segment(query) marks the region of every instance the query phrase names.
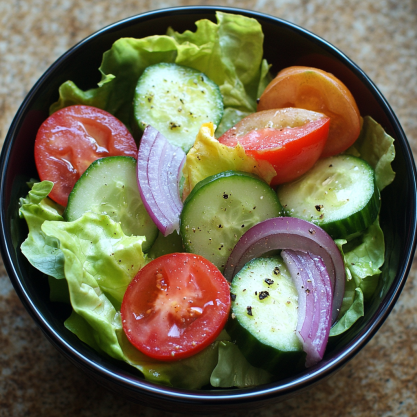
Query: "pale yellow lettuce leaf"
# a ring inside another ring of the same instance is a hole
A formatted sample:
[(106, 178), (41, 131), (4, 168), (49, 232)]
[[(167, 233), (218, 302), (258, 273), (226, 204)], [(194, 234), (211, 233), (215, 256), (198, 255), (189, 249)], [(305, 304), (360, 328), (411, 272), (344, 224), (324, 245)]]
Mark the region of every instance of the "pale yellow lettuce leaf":
[(269, 184), (276, 173), (272, 165), (266, 161), (257, 161), (251, 156), (246, 154), (244, 148), (239, 144), (233, 148), (219, 143), (214, 134), (214, 125), (210, 122), (202, 125), (195, 141), (194, 145), (187, 154), (186, 161), (183, 170), (184, 179), (183, 200), (187, 197), (197, 183), (210, 176), (229, 170), (241, 171), (255, 174)]

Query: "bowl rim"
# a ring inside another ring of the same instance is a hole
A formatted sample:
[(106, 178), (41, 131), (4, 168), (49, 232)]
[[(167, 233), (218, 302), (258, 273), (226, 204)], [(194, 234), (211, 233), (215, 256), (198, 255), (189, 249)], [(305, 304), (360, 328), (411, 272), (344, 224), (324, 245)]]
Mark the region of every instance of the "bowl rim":
[(59, 57), (43, 74), (30, 90), (16, 113), (5, 139), (0, 158), (0, 171), (1, 175), (0, 190), (0, 223), (1, 227), (0, 248), (7, 273), (20, 299), (29, 313), (50, 341), (69, 358), (75, 363), (101, 377), (109, 378), (118, 384), (128, 388), (132, 391), (142, 390), (144, 394), (157, 398), (163, 396), (169, 400), (179, 403), (218, 404), (234, 404), (268, 399), (300, 392), (328, 376), (342, 367), (364, 347), (385, 321), (395, 304), (404, 286), (411, 267), (416, 246), (416, 192), (411, 195), (411, 206), (412, 228), (408, 236), (406, 260), (381, 303), (374, 314), (375, 319), (367, 324), (334, 359), (323, 361), (317, 367), (291, 378), (249, 389), (233, 389), (206, 391), (202, 390), (194, 391), (167, 387), (129, 376), (120, 370), (116, 373), (108, 366), (102, 366), (83, 354), (71, 345), (47, 322), (31, 299), (20, 281), (18, 272), (11, 261), (12, 244), (10, 234), (7, 233), (6, 210), (4, 203), (5, 175), (14, 138), (22, 123), (25, 113), (35, 96), (41, 91), (43, 84), (55, 70), (81, 48), (85, 47), (97, 37), (112, 30), (153, 18), (189, 14), (213, 14), (217, 11), (228, 13), (241, 14), (252, 17), (261, 22), (268, 21), (296, 32), (337, 57), (370, 89), (372, 94), (380, 104), (392, 124), (395, 133), (404, 149), (404, 155), (411, 169), (407, 173), (411, 188), (416, 189), (416, 169), (412, 152), (402, 128), (394, 112), (379, 90), (365, 73), (349, 58), (332, 44), (311, 32), (293, 23), (271, 15), (241, 8), (218, 6), (182, 6), (152, 10), (123, 19), (99, 29), (76, 44)]

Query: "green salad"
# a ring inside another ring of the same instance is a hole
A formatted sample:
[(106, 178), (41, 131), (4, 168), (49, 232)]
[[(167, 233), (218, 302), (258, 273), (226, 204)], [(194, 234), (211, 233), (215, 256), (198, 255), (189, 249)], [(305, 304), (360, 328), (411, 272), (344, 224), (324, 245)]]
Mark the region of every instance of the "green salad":
[[(128, 363), (149, 381), (186, 389), (249, 387), (267, 383), (283, 376), (255, 363), (229, 333), (231, 318), (226, 317), (211, 341), (193, 355), (175, 360), (159, 360), (140, 351), (124, 331), (123, 306), (126, 290), (137, 275), (159, 257), (184, 251), (204, 256), (221, 271), (227, 270), (227, 259), (242, 235), (259, 222), (280, 216), (291, 216), (291, 211), (281, 202), (280, 190), (269, 186), (277, 171), (269, 162), (258, 160), (239, 146), (228, 148), (217, 140), (244, 118), (257, 111), (257, 101), (272, 80), (270, 64), (263, 58), (263, 35), (261, 26), (256, 20), (242, 16), (216, 12), (217, 23), (202, 19), (196, 23), (196, 30), (179, 33), (170, 27), (165, 35), (150, 36), (142, 39), (124, 38), (117, 40), (104, 55), (99, 70), (102, 76), (97, 88), (83, 91), (70, 80), (59, 87), (59, 99), (49, 107), (51, 115), (73, 105), (91, 106), (108, 112), (122, 122), (137, 143), (147, 126), (156, 124), (168, 113), (166, 135), (173, 134), (172, 144), (187, 154), (180, 181), (183, 208), (179, 225), (165, 235), (146, 211), (142, 195), (136, 188), (136, 149), (133, 142), (127, 153), (116, 153), (111, 163), (93, 162), (77, 182), (68, 200), (51, 199), (55, 181), (40, 173), (41, 181), (30, 180), (28, 196), (20, 199), (20, 215), (28, 223), (29, 233), (20, 249), (32, 265), (48, 277), (51, 302), (71, 303), (72, 311), (64, 325), (83, 342), (104, 356)], [(333, 239), (343, 258), (345, 282), (340, 307), (327, 336), (332, 339), (350, 329), (364, 314), (366, 304), (376, 290), (384, 261), (384, 237), (379, 222), (379, 215), (376, 211), (368, 225), (360, 230)], [(363, 116), (359, 138), (342, 153), (349, 158), (360, 158), (372, 172), (376, 195), (392, 182), (395, 175), (391, 167), (395, 152), (392, 138), (370, 116)], [(236, 211), (232, 216), (240, 229), (233, 233), (226, 227), (223, 235), (214, 234), (206, 241), (194, 239), (193, 220), (200, 227), (208, 229), (217, 221), (215, 228), (222, 229), (223, 220), (204, 220), (204, 211), (219, 192), (221, 205), (233, 211), (243, 197), (251, 206), (244, 216)], [(157, 98), (174, 87), (165, 87), (164, 81), (171, 86), (177, 83), (196, 85), (204, 100), (190, 110), (184, 96), (194, 102), (193, 93), (184, 89), (183, 96), (169, 95), (159, 101), (175, 108), (174, 115), (188, 112), (194, 121), (193, 130), (185, 132), (188, 126), (183, 120), (179, 122), (164, 108), (155, 116), (152, 108)], [(275, 253), (290, 299), (294, 300), (293, 319), (297, 312), (297, 295), (288, 270), (279, 254)], [(265, 288), (257, 302), (272, 295), (273, 275), (264, 275)], [(268, 260), (251, 264), (259, 274), (269, 267)], [(171, 78), (163, 72), (174, 63), (181, 69)], [(102, 193), (112, 177), (118, 185), (106, 194)], [(242, 312), (252, 319), (252, 311), (246, 305)], [(213, 239), (219, 247), (215, 255), (210, 245)], [(159, 71), (155, 82), (149, 69)], [(302, 353), (302, 345), (294, 340), (295, 348)], [(116, 192), (120, 203), (111, 205)], [(104, 149), (106, 139), (102, 136), (100, 144)], [(87, 182), (96, 175), (103, 178)], [(295, 334), (296, 328), (291, 324), (290, 332)], [(245, 279), (246, 265), (240, 276)], [(153, 94), (155, 83), (160, 90)], [(194, 77), (201, 77), (198, 85)], [(323, 209), (315, 204), (316, 211)], [(110, 156), (103, 150), (103, 157)]]

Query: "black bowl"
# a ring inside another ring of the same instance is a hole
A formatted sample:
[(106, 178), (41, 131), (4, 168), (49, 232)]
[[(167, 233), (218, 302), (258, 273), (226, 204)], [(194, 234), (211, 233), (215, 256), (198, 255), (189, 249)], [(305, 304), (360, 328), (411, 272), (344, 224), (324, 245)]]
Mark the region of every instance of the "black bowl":
[[(54, 346), (71, 361), (104, 386), (132, 400), (168, 410), (201, 412), (228, 411), (256, 407), (297, 394), (343, 367), (372, 337), (388, 316), (400, 294), (410, 269), (416, 244), (416, 171), (412, 153), (403, 131), (392, 109), (374, 84), (352, 61), (330, 44), (304, 29), (274, 17), (245, 10), (220, 7), (182, 7), (149, 12), (127, 19), (104, 28), (81, 42), (67, 52), (53, 64), (33, 87), (17, 112), (4, 143), (0, 161), (1, 171), (1, 251), (8, 274), (23, 304)], [(20, 246), (27, 235), (27, 225), (18, 216), (18, 199), (27, 193), (26, 181), (37, 176), (33, 154), (33, 146), (37, 129), (48, 114), (48, 108), (57, 98), (59, 85), (70, 78), (82, 89), (93, 88), (99, 80), (98, 68), (103, 54), (120, 37), (141, 37), (157, 34), (164, 34), (169, 26), (181, 32), (187, 29), (195, 30), (194, 21), (205, 18), (215, 21), (215, 10), (241, 14), (255, 18), (262, 24), (265, 37), (264, 54), (274, 72), (290, 65), (312, 65), (331, 72), (345, 83), (356, 99), (362, 115), (370, 115), (381, 124), (389, 134), (395, 138), (396, 158), (393, 165), (396, 175), (395, 181), (382, 192), (381, 224), (386, 238), (386, 258), (378, 288), (373, 298), (366, 306), (365, 315), (349, 331), (330, 343), (322, 361), (315, 366), (284, 380), (252, 389), (238, 389), (189, 391), (169, 388), (148, 382), (138, 376), (134, 369), (122, 363), (101, 356), (84, 344), (64, 327), (63, 322), (69, 313), (61, 304), (50, 302), (46, 278), (29, 264), (20, 251)]]

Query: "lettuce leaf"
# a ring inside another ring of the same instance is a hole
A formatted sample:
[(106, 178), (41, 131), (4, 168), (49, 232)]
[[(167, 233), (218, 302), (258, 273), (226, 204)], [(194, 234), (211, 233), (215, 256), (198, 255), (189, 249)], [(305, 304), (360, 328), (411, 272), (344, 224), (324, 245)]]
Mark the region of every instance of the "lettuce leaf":
[(345, 262), (357, 286), (361, 288), (365, 301), (370, 299), (376, 288), (381, 271), (380, 269), (384, 262), (385, 247), (384, 236), (379, 224), (379, 216), (372, 225), (360, 236), (347, 244), (345, 250)]
[(331, 328), (329, 337), (336, 336), (344, 332), (350, 328), (360, 317), (364, 316), (364, 301), (363, 294), (360, 288), (358, 286), (354, 291), (354, 298), (349, 308), (338, 322)]
[(178, 55), (176, 59), (176, 63), (194, 68), (204, 73), (218, 85), (223, 96), (225, 107), (231, 107), (239, 110), (252, 112), (256, 111), (256, 99), (258, 95), (259, 85), (263, 83), (267, 75), (264, 70), (263, 53), (263, 41), (264, 37), (260, 24), (254, 19), (238, 15), (216, 12), (217, 24), (207, 20), (196, 21), (197, 32), (185, 31), (182, 35), (169, 29), (167, 34), (171, 36), (178, 42)]
[(144, 355), (131, 345), (124, 333), (121, 336), (120, 342), (125, 353), (127, 361), (141, 371), (147, 380), (181, 388), (190, 389), (198, 389), (210, 383), (210, 376), (218, 361), (218, 353), (220, 341), (230, 339), (226, 332), (222, 331), (217, 340), (197, 354), (185, 359), (173, 362), (163, 362), (155, 360)]
[(146, 237), (127, 236), (123, 233), (120, 224), (113, 221), (105, 215), (88, 212), (74, 222), (45, 221), (41, 228), (47, 236), (53, 237), (58, 240), (65, 259), (65, 276), (68, 282), (73, 307), (86, 303), (78, 297), (88, 296), (90, 290), (87, 286), (93, 289), (99, 288), (95, 294), (91, 293), (92, 300), (104, 293), (117, 303), (121, 304), (127, 286), (140, 269), (148, 262), (141, 249)]
[(338, 321), (331, 329), (330, 336), (335, 336), (340, 334), (349, 329), (358, 319), (364, 315), (364, 303), (371, 298), (376, 289), (381, 272), (381, 268), (384, 262), (385, 245), (383, 233), (380, 227), (378, 217), (373, 224), (366, 229), (362, 234), (349, 242), (341, 239), (335, 241), (344, 259), (346, 275), (345, 292)]
[(246, 154), (243, 148), (240, 144), (233, 148), (220, 144), (214, 136), (214, 127), (212, 123), (205, 123), (201, 127), (193, 147), (191, 148), (186, 157), (186, 161), (183, 168), (183, 175), (185, 179), (183, 191), (183, 199), (185, 199), (197, 183), (206, 178), (224, 171), (231, 170), (243, 171), (254, 174), (265, 180), (268, 184), (277, 173), (270, 163), (266, 161), (257, 161), (252, 157)]
[(347, 264), (346, 258), (343, 250), (343, 246), (348, 242), (344, 239), (336, 239), (335, 242), (341, 253), (344, 261), (345, 271), (346, 277), (345, 286), (345, 290), (341, 307), (339, 313), (338, 317), (339, 319), (343, 316), (353, 303), (355, 294), (356, 284), (355, 279), (354, 281), (349, 268)]
[(167, 36), (153, 36), (142, 39), (122, 38), (114, 43), (111, 49), (105, 52), (99, 70), (102, 76), (99, 87), (84, 91), (78, 88), (72, 81), (67, 81), (59, 87), (59, 99), (50, 108), (50, 114), (66, 106), (77, 104), (91, 105), (106, 110), (118, 118), (132, 131), (136, 128), (134, 123), (132, 103), (135, 89), (138, 79), (146, 67), (161, 62), (174, 62), (177, 54), (176, 43), (173, 39)]
[(230, 387), (247, 388), (267, 383), (272, 381), (273, 376), (263, 369), (257, 368), (250, 365), (239, 349), (237, 345), (228, 341), (220, 342), (218, 355), (219, 355), (218, 363), (211, 374), (210, 381), (211, 385), (215, 387), (227, 388)]
[[(197, 354), (189, 358), (175, 362), (163, 362), (155, 360), (143, 354), (132, 345), (127, 338), (123, 330), (119, 313), (117, 313), (113, 322), (115, 334), (123, 356), (123, 360), (140, 371), (148, 381), (179, 388), (190, 389), (198, 389), (210, 383), (210, 376), (218, 361), (218, 353), (219, 341), (215, 342)], [(65, 326), (76, 335), (85, 343), (101, 354), (108, 354), (101, 344), (97, 342), (95, 335), (97, 331), (97, 327), (91, 324), (79, 314), (73, 312), (69, 318), (65, 321)], [(227, 339), (227, 334), (222, 333), (221, 336)]]
[(62, 252), (59, 248), (59, 243), (56, 238), (46, 236), (41, 229), (42, 224), (47, 220), (52, 221), (63, 221), (61, 214), (61, 207), (47, 197), (53, 187), (53, 183), (49, 181), (28, 184), (32, 187), (26, 198), (21, 198), (19, 212), (20, 217), (25, 219), (28, 225), (29, 231), (28, 238), (21, 244), (21, 251), (31, 264), (40, 271), (57, 279), (64, 279), (64, 257)]
[[(336, 241), (344, 259), (346, 274), (346, 287), (338, 322), (331, 329), (330, 336), (335, 336), (349, 329), (364, 313), (364, 303), (371, 298), (376, 290), (384, 261), (385, 247), (384, 236), (379, 224), (379, 216), (374, 223), (356, 237), (349, 241), (343, 240)], [(395, 156), (394, 140), (371, 116), (364, 116), (361, 132), (359, 137), (352, 147), (345, 152), (360, 157), (369, 163), (375, 172), (376, 184), (380, 191), (393, 181), (395, 177), (391, 164)]]
[(141, 39), (123, 38), (116, 41), (110, 50), (104, 53), (102, 62), (99, 70), (102, 76), (97, 88), (84, 91), (80, 89), (71, 80), (62, 84), (59, 90), (59, 100), (50, 107), (51, 113), (69, 105), (78, 104), (92, 105), (108, 111), (120, 119), (132, 132), (136, 132), (138, 128), (134, 119), (132, 103), (135, 89), (138, 79), (146, 67), (161, 62), (173, 62), (191, 67), (203, 72), (218, 85), (223, 96), (227, 117), (221, 128), (226, 130), (232, 126), (240, 116), (256, 111), (256, 99), (271, 79), (267, 62), (262, 59), (264, 37), (261, 26), (255, 19), (237, 15), (216, 12), (217, 24), (205, 19), (196, 22), (197, 32), (187, 31), (181, 34), (170, 28), (166, 35), (156, 35)]
[(82, 217), (73, 222), (44, 221), (42, 229), (45, 234), (58, 240), (65, 259), (64, 266), (65, 277), (68, 283), (71, 304), (75, 312), (85, 319), (94, 330), (91, 335), (104, 352), (114, 358), (123, 360), (124, 356), (119, 344), (116, 331), (122, 326), (116, 321), (117, 311), (120, 307), (126, 287), (142, 266), (146, 263), (146, 259), (142, 252), (142, 244), (145, 237), (125, 236), (119, 224), (112, 221), (108, 216), (92, 213), (85, 213)]
[[(45, 221), (42, 228), (45, 234), (58, 240), (65, 259), (65, 273), (73, 312), (65, 322), (65, 326), (87, 344), (98, 352), (126, 362), (142, 372), (146, 379), (166, 385), (190, 389), (198, 389), (210, 383), (210, 376), (218, 361), (218, 341), (211, 345), (196, 355), (180, 361), (168, 363), (154, 360), (139, 352), (128, 340), (123, 330), (120, 313), (120, 305), (127, 286), (136, 274), (148, 261), (141, 248), (145, 237), (129, 236), (124, 235), (119, 223), (113, 222), (107, 215), (86, 212), (81, 218), (73, 222)], [(227, 339), (227, 335), (223, 334), (220, 339)]]
[(394, 180), (395, 174), (391, 166), (391, 163), (395, 157), (394, 139), (384, 131), (381, 125), (376, 122), (370, 115), (363, 118), (363, 123), (360, 135), (356, 142), (346, 152), (360, 157), (370, 164), (375, 172), (376, 183), (379, 190), (381, 191)]

